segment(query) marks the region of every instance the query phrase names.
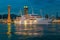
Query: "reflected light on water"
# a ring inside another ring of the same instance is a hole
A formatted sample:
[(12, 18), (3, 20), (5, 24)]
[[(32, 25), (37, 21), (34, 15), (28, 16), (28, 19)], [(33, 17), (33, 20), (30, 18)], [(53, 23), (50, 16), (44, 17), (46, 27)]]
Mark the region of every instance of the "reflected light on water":
[(27, 35), (28, 33), (27, 32), (23, 32), (23, 35)]
[[(39, 26), (37, 27), (37, 20), (25, 20), (23, 21), (23, 24), (21, 23), (21, 21), (19, 22), (19, 24), (16, 24), (16, 31), (15, 34), (17, 34), (17, 35), (29, 35), (31, 36), (34, 35), (34, 36), (37, 36), (37, 35), (43, 35), (43, 27), (39, 27)], [(21, 23), (21, 24), (20, 24)], [(19, 26), (18, 25), (19, 25)], [(42, 31), (42, 32), (41, 31)]]
[(11, 36), (11, 23), (7, 23), (8, 27), (8, 32), (7, 32), (9, 39)]
[(24, 23), (25, 31), (27, 27), (27, 20), (25, 20)]
[[(17, 30), (17, 32), (15, 32), (15, 34), (20, 35), (27, 35), (34, 36), (32, 35), (36, 36), (38, 35), (42, 36), (43, 35), (43, 28), (41, 27), (37, 27), (37, 25), (36, 24), (32, 25), (31, 24), (29, 25), (30, 24), (26, 24), (23, 26), (19, 26), (17, 27), (16, 25), (16, 28), (19, 28), (15, 30)], [(18, 30), (22, 28), (20, 27), (24, 27), (24, 29), (20, 30)], [(42, 32), (38, 32), (38, 31), (42, 31)]]

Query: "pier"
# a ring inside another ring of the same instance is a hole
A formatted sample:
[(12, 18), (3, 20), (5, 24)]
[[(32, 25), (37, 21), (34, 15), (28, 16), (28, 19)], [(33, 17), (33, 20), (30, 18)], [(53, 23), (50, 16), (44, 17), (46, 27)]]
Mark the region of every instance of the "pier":
[(51, 22), (55, 23), (60, 23), (60, 20), (56, 20), (56, 19)]

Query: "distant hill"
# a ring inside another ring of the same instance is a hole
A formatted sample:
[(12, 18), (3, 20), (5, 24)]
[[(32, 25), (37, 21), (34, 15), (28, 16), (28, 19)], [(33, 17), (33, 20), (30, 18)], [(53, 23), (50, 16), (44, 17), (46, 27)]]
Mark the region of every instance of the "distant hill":
[(2, 15), (0, 15), (0, 19), (2, 19)]
[[(5, 15), (0, 15), (0, 19), (3, 19), (1, 18), (6, 19), (8, 18), (8, 14), (3, 14)], [(11, 19), (15, 19), (18, 15), (12, 14), (11, 15)]]

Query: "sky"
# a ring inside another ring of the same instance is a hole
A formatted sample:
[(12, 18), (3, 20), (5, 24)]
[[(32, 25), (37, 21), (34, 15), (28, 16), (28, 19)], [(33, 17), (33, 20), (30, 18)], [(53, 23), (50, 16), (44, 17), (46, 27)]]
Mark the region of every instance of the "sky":
[(52, 15), (56, 15), (57, 11), (60, 16), (60, 0), (0, 0), (0, 14), (7, 14), (8, 12), (8, 5), (12, 6), (11, 7), (11, 14), (18, 14), (19, 16), (20, 10), (21, 9), (23, 13), (24, 9), (24, 6), (27, 5), (28, 7), (28, 13), (31, 14), (32, 12), (32, 8), (33, 10), (33, 11), (36, 15), (37, 14), (44, 16), (45, 14)]

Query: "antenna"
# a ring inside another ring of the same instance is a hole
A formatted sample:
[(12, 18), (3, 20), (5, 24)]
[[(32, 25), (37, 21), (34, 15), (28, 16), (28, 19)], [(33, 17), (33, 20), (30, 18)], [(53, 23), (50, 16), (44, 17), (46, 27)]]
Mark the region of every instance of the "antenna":
[(40, 8), (40, 16), (42, 16), (42, 10)]
[(30, 0), (28, 0), (30, 4), (32, 10), (32, 14), (34, 14), (33, 7), (32, 8)]
[(32, 7), (32, 14), (34, 14), (33, 9)]
[(22, 12), (20, 7), (20, 14), (22, 17)]

